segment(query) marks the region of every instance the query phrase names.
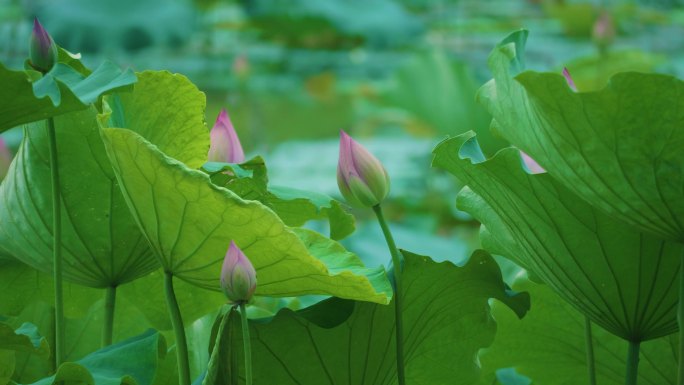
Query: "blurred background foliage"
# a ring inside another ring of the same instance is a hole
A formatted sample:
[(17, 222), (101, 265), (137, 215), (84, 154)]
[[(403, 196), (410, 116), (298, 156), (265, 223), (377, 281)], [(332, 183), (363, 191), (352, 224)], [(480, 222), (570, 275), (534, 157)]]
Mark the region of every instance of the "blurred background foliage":
[[(220, 109), (226, 107), (248, 154), (265, 156), (273, 183), (338, 195), (335, 176), (338, 131), (343, 128), (368, 147), (384, 162), (392, 178), (392, 191), (388, 209), (401, 247), (440, 259), (463, 260), (478, 244), (478, 225), (455, 208), (454, 198), (460, 187), (452, 179), (430, 168), (431, 150), (443, 137), (474, 129), (489, 156), (507, 144), (489, 133), (489, 114), (473, 100), (476, 91), (490, 77), (485, 58), (496, 43), (513, 29), (526, 28), (531, 31), (527, 52), (527, 66), (533, 69), (559, 72), (567, 66), (581, 91), (600, 88), (613, 73), (626, 70), (657, 71), (681, 76), (684, 71), (684, 0), (275, 0), (0, 0), (0, 61), (13, 68), (21, 68), (26, 57), (32, 18), (37, 16), (63, 48), (83, 54), (84, 61), (94, 67), (106, 57), (137, 70), (164, 69), (185, 74), (208, 95), (207, 122), (210, 129)], [(362, 221), (368, 212), (357, 212), (361, 229), (344, 242), (372, 265), (388, 260), (375, 225)], [(22, 136), (19, 130), (13, 130), (2, 138), (15, 150)]]

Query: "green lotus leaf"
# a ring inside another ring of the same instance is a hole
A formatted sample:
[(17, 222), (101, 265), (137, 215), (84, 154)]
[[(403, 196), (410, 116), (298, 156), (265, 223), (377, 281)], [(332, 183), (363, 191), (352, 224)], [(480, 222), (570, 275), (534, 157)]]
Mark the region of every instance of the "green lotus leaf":
[(308, 221), (318, 219), (325, 219), (329, 224), (331, 238), (337, 240), (344, 238), (352, 233), (355, 229), (355, 220), (353, 216), (342, 208), (340, 202), (324, 194), (281, 186), (268, 186), (268, 179), (266, 166), (264, 160), (260, 157), (256, 157), (241, 164), (208, 163), (203, 166), (203, 170), (209, 173), (213, 183), (231, 190), (244, 199), (257, 200), (276, 212), (286, 225), (296, 227), (302, 226)]
[(152, 385), (160, 360), (166, 356), (166, 344), (163, 336), (152, 329), (140, 335), (102, 349), (92, 353), (77, 362), (68, 362), (61, 365), (54, 376), (37, 381), (32, 385), (74, 384), (91, 385)]
[(11, 326), (4, 322), (0, 322), (0, 384), (5, 384), (9, 382), (14, 373), (16, 361), (15, 353), (27, 353), (39, 356), (46, 360), (49, 354), (49, 348), (46, 340), (38, 334), (36, 326), (29, 323), (24, 323), (16, 330)]
[[(62, 197), (62, 251), (64, 262), (64, 279), (91, 287), (119, 286), (160, 268), (147, 241), (137, 225), (120, 191), (100, 136), (96, 109), (92, 108), (55, 117)], [(48, 158), (49, 146), (45, 121), (29, 124), (25, 130), (25, 137), (7, 176), (0, 188), (0, 243), (5, 252), (41, 271), (48, 272), (52, 271), (52, 210), (50, 168)], [(206, 154), (204, 143), (208, 147), (208, 134), (203, 120), (204, 96), (186, 78), (166, 72), (142, 72), (133, 92), (106, 97), (111, 103), (108, 113), (100, 116), (100, 121), (122, 121), (145, 137), (156, 140), (158, 145), (165, 148), (175, 156), (186, 161), (201, 164)], [(196, 140), (197, 145), (187, 146), (183, 143)], [(140, 110), (140, 105), (147, 106), (148, 110)]]
[[(2, 260), (0, 264), (0, 314), (7, 316), (17, 316), (30, 304), (41, 301), (50, 302), (54, 300), (54, 285), (52, 276), (38, 271), (23, 263), (13, 260)], [(101, 291), (72, 284), (67, 281), (64, 285), (64, 298), (65, 304), (64, 309), (66, 317), (81, 317), (86, 314), (90, 306), (103, 296)]]
[[(65, 361), (78, 361), (102, 346), (102, 329), (104, 300), (101, 299), (89, 306), (82, 306), (82, 314), (73, 315), (66, 318), (65, 327), (66, 338), (65, 343)], [(15, 316), (7, 318), (7, 323), (16, 328), (21, 326), (28, 322), (34, 323), (36, 328), (46, 340), (54, 342), (55, 334), (53, 298), (45, 298), (44, 302), (39, 300), (26, 303), (22, 312)], [(123, 297), (117, 295), (116, 308), (116, 314), (114, 320), (114, 341), (120, 341), (141, 334), (151, 327), (145, 320), (141, 312)], [(24, 352), (16, 352), (16, 369), (12, 379), (19, 383), (31, 383), (55, 373), (53, 357), (49, 361), (47, 355), (41, 356)], [(74, 306), (74, 296), (86, 288), (68, 288), (64, 291), (68, 294), (65, 302), (70, 306)], [(97, 292), (102, 293), (94, 289), (85, 289)]]
[[(103, 287), (119, 285), (157, 269), (158, 265), (132, 217), (120, 192), (101, 140), (96, 120), (96, 111), (92, 108), (55, 117), (62, 198), (62, 252), (64, 263), (64, 279), (89, 287)], [(29, 124), (24, 133), (24, 139), (6, 178), (0, 186), (0, 197), (3, 203), (0, 207), (0, 241), (7, 252), (24, 263), (44, 272), (52, 272), (52, 210), (48, 136), (45, 121)]]
[[(492, 312), (497, 322), (497, 334), (494, 344), (479, 355), (483, 368), (482, 385), (494, 384), (495, 372), (501, 368), (513, 367), (520, 373), (531, 379), (535, 385), (572, 385), (589, 383), (585, 347), (585, 317), (565, 301), (561, 300), (548, 286), (535, 284), (525, 280), (514, 283), (514, 289), (529, 292), (534, 304), (524, 319), (520, 320), (504, 306), (494, 303)], [(643, 385), (653, 385), (676, 384), (677, 364), (672, 342), (676, 342), (676, 334), (641, 343), (638, 384)], [(593, 324), (592, 335), (596, 366), (597, 385), (624, 385), (625, 363), (629, 344)]]
[(136, 82), (136, 75), (129, 69), (122, 71), (115, 65), (110, 62), (105, 62), (92, 73), (88, 73), (79, 61), (65, 54), (65, 50), (60, 50), (60, 59), (50, 72), (44, 75), (32, 70), (20, 71), (14, 71), (6, 68), (0, 62), (0, 81), (3, 85), (0, 91), (0, 132), (19, 125), (52, 117), (74, 111), (85, 109), (101, 95), (119, 89), (129, 86)]
[(587, 203), (548, 174), (531, 175), (524, 171), (519, 151), (513, 148), (504, 149), (487, 161), (483, 157), (473, 131), (442, 142), (436, 147), (433, 164), (452, 173), (468, 186), (459, 196), (457, 204), (483, 223), (489, 229), (482, 245), (486, 248), (493, 244), (496, 251), (517, 261), (550, 286), (563, 298), (604, 328), (625, 339), (642, 341), (670, 334), (677, 330), (676, 317), (679, 258), (683, 246), (638, 231), (626, 223), (615, 219)]
[(6, 323), (0, 322), (0, 349), (18, 351), (29, 352), (47, 358), (49, 354), (49, 348), (46, 340), (39, 334), (35, 325), (25, 322), (19, 328), (15, 330)]
[(189, 283), (218, 292), (220, 268), (230, 241), (234, 240), (251, 260), (257, 271), (258, 278), (257, 295), (280, 296), (293, 296), (307, 294), (327, 294), (345, 298), (388, 303), (388, 293), (376, 291), (368, 277), (355, 274), (353, 267), (343, 271), (334, 271), (309, 251), (304, 243), (269, 209), (259, 202), (243, 200), (231, 191), (214, 185), (205, 173), (190, 169), (180, 162), (164, 154), (156, 147), (131, 130), (106, 128), (102, 132), (106, 149), (130, 209), (147, 238), (164, 270)]
[(594, 92), (573, 92), (560, 74), (528, 72), (517, 74), (523, 54), (527, 31), (519, 31), (508, 37), (494, 49), (489, 58), (489, 65), (494, 77), (478, 91), (478, 98), (488, 109), (494, 118), (493, 127), (500, 135), (532, 157), (555, 178), (585, 200), (616, 217), (635, 225), (640, 229), (670, 240), (684, 241), (684, 172), (684, 154), (681, 150), (684, 142), (684, 132), (680, 129), (684, 122), (684, 99), (679, 97), (684, 91), (684, 82), (671, 76), (630, 72), (617, 74), (611, 78), (604, 89)]
[[(404, 252), (406, 262), (403, 273), (404, 323), (405, 336), (404, 340), (407, 383), (416, 385), (473, 384), (479, 376), (479, 367), (476, 357), (479, 349), (490, 345), (494, 338), (496, 324), (490, 314), (488, 298), (500, 299), (520, 316), (524, 315), (529, 305), (529, 296), (525, 293), (511, 295), (506, 289), (498, 265), (488, 253), (478, 249), (462, 268), (448, 262), (437, 263), (427, 257)], [(387, 306), (332, 298), (298, 312), (285, 309), (269, 320), (249, 321), (252, 348), (254, 384), (304, 385), (337, 384), (363, 384), (388, 385), (396, 383), (396, 361), (393, 305)], [(213, 352), (203, 385), (236, 384), (232, 379), (244, 376), (242, 360), (242, 336), (239, 313), (231, 312)]]
[(135, 131), (168, 155), (179, 160), (192, 168), (198, 168), (206, 162), (210, 144), (209, 133), (204, 118), (207, 97), (183, 75), (170, 73), (166, 71), (145, 71), (138, 74), (139, 79), (134, 92), (105, 96), (105, 112), (98, 117), (102, 127), (123, 128)]

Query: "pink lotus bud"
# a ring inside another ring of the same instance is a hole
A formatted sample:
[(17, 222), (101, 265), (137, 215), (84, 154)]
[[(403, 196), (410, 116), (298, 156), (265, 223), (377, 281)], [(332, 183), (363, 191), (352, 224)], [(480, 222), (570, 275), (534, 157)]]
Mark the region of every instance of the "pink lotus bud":
[(569, 87), (574, 91), (576, 92), (578, 91), (576, 86), (567, 68), (564, 67), (562, 73), (565, 78), (567, 82)]
[(592, 32), (592, 36), (597, 45), (598, 45), (600, 50), (605, 50), (613, 41), (616, 35), (616, 30), (614, 22), (612, 17), (610, 13), (605, 10), (603, 10), (594, 24)]
[(532, 174), (537, 174), (544, 173), (547, 171), (539, 165), (536, 161), (523, 151), (519, 151), (524, 164), (528, 171)]
[(247, 55), (240, 55), (235, 58), (232, 64), (232, 70), (235, 75), (239, 78), (244, 78), (248, 76), (250, 71), (250, 64)]
[(4, 179), (7, 173), (12, 160), (12, 155), (4, 140), (0, 137), (0, 180)]
[(57, 47), (52, 38), (39, 22), (36, 17), (34, 20), (34, 25), (29, 46), (29, 62), (32, 67), (37, 70), (44, 73), (49, 71), (57, 61), (58, 57)]
[(255, 291), (257, 282), (255, 269), (249, 260), (232, 240), (227, 251), (222, 267), (220, 281), (222, 290), (228, 299), (230, 303), (237, 304), (248, 302), (252, 297)]
[(208, 155), (208, 161), (230, 163), (242, 163), (245, 159), (244, 153), (236, 132), (225, 109), (222, 109), (210, 133), (211, 143)]
[(390, 183), (389, 176), (380, 161), (376, 158), (361, 145), (355, 141), (345, 132), (341, 129), (339, 158), (337, 172), (338, 187), (345, 199), (352, 205), (362, 207), (372, 207), (377, 205), (388, 195)]

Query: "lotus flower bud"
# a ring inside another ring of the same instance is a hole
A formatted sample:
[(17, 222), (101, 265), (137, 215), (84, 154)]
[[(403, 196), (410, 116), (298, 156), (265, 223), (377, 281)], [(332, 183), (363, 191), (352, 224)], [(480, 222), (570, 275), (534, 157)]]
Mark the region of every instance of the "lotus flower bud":
[(208, 160), (213, 162), (236, 163), (242, 163), (245, 159), (244, 153), (236, 132), (225, 109), (222, 109), (210, 133), (211, 143), (208, 155)]
[(12, 160), (12, 155), (4, 140), (0, 137), (0, 180), (4, 179), (7, 173)]
[(388, 195), (390, 183), (389, 176), (380, 161), (342, 130), (340, 137), (340, 148), (337, 172), (337, 179), (339, 190), (350, 205), (361, 207), (372, 207), (378, 205)]
[(222, 290), (228, 299), (230, 303), (237, 304), (248, 302), (252, 297), (255, 291), (257, 282), (255, 269), (249, 260), (232, 240), (223, 261), (221, 273), (220, 282)]
[(29, 46), (29, 62), (32, 67), (37, 70), (44, 73), (48, 72), (54, 65), (57, 61), (58, 57), (58, 52), (57, 47), (52, 38), (39, 22), (37, 18), (34, 21), (34, 25)]
[(605, 10), (603, 10), (594, 24), (592, 32), (592, 37), (602, 54), (614, 40), (616, 33), (615, 25), (611, 14)]
[(577, 88), (567, 68), (564, 68), (562, 72), (562, 73), (565, 78), (568, 85), (573, 91), (577, 92)]
[(536, 161), (523, 151), (520, 151), (520, 153), (523, 163), (527, 169), (530, 174), (537, 174), (544, 173), (547, 171), (539, 165)]

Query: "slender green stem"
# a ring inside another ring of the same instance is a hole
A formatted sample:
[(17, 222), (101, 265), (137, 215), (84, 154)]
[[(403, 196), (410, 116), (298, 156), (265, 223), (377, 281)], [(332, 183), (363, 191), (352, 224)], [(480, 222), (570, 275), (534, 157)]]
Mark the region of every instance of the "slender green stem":
[(116, 297), (116, 286), (110, 286), (106, 288), (105, 297), (104, 320), (103, 330), (102, 335), (102, 348), (112, 344), (113, 340), (113, 330), (115, 309)]
[(679, 329), (679, 347), (678, 380), (677, 385), (684, 385), (684, 250), (683, 248), (680, 258), (679, 277), (680, 281), (679, 288), (679, 299), (677, 317)]
[(245, 373), (246, 381), (246, 385), (252, 385), (253, 381), (252, 376), (252, 365), (251, 342), (248, 321), (246, 310), (244, 302), (241, 302), (239, 305), (242, 323), (243, 340), (244, 350)]
[(53, 219), (53, 272), (54, 288), (55, 310), (55, 358), (57, 367), (65, 360), (64, 352), (65, 332), (64, 317), (62, 269), (63, 271), (63, 264), (61, 250), (61, 211), (60, 180), (59, 176), (57, 147), (55, 127), (53, 118), (48, 118), (48, 131), (52, 193)]
[(189, 360), (186, 335), (180, 310), (173, 287), (173, 274), (170, 272), (165, 272), (165, 292), (168, 309), (175, 335), (176, 343), (177, 361), (179, 373), (179, 385), (190, 385), (191, 381), (189, 365)]
[(640, 341), (630, 341), (629, 344), (627, 360), (626, 376), (625, 385), (636, 385), (638, 377), (639, 352), (640, 348)]
[(587, 366), (589, 378), (589, 385), (596, 385), (596, 377), (595, 362), (593, 344), (591, 325), (591, 320), (587, 317), (585, 317), (585, 340), (586, 354)]
[(379, 224), (382, 230), (389, 249), (394, 267), (394, 293), (395, 315), (396, 347), (397, 369), (398, 385), (405, 385), (404, 353), (403, 342), (403, 327), (402, 304), (402, 299), (401, 295), (402, 291), (401, 274), (403, 258), (397, 248), (392, 235), (386, 222), (380, 205), (373, 206), (373, 208)]

